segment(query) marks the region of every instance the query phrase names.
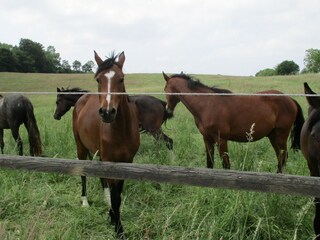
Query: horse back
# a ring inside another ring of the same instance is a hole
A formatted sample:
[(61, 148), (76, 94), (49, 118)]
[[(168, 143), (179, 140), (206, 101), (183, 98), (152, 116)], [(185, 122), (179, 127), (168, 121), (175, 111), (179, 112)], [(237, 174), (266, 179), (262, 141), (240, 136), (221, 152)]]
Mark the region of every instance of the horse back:
[(11, 128), (11, 125), (16, 126), (26, 122), (28, 115), (29, 111), (33, 113), (33, 106), (29, 99), (21, 94), (10, 94), (1, 99), (2, 100), (0, 104), (0, 121), (1, 125), (4, 125), (3, 128)]
[(155, 130), (160, 128), (163, 122), (166, 120), (165, 116), (165, 110), (166, 102), (152, 96), (149, 96), (144, 95), (140, 96), (130, 96), (130, 101), (135, 103), (135, 104), (137, 108), (138, 119), (144, 130), (151, 131)]

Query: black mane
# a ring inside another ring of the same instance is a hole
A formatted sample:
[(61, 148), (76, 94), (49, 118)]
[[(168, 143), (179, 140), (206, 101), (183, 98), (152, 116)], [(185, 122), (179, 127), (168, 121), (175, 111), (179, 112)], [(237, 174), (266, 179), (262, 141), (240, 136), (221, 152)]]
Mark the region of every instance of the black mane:
[(62, 93), (63, 92), (81, 92), (79, 93), (86, 92), (90, 92), (88, 90), (84, 90), (78, 87), (70, 88), (69, 87), (66, 89), (62, 88), (60, 89)]
[(213, 87), (210, 87), (200, 82), (200, 80), (189, 75), (187, 74), (181, 73), (179, 74), (174, 74), (170, 76), (173, 77), (177, 77), (185, 79), (187, 81), (187, 85), (189, 89), (193, 90), (199, 87), (207, 88), (215, 93), (232, 93), (230, 90)]
[(119, 55), (114, 53), (114, 52), (110, 54), (112, 55), (111, 56), (107, 58), (107, 59), (103, 61), (103, 63), (99, 65), (94, 77), (96, 78), (99, 73), (107, 69), (112, 67), (115, 64), (117, 64), (116, 60), (118, 56)]

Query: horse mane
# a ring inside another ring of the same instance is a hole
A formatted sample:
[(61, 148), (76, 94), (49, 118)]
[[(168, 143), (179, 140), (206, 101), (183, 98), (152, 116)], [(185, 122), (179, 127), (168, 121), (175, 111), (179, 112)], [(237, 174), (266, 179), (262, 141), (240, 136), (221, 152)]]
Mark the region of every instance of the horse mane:
[(96, 78), (98, 74), (105, 70), (111, 68), (115, 63), (117, 66), (118, 62), (117, 64), (116, 60), (118, 56), (119, 55), (114, 53), (116, 52), (112, 52), (110, 57), (109, 57), (101, 63), (98, 67), (94, 77)]
[(200, 87), (208, 89), (214, 92), (215, 93), (232, 93), (230, 90), (218, 88), (213, 86), (214, 87), (210, 87), (206, 85), (201, 82), (200, 81), (200, 80), (189, 75), (184, 73), (179, 73), (181, 74), (175, 74), (170, 76), (173, 77), (177, 77), (185, 79), (187, 81), (187, 85), (189, 89), (193, 90)]
[(87, 90), (82, 89), (78, 87), (69, 88), (69, 86), (67, 89), (61, 88), (61, 92), (81, 92), (79, 93), (86, 92), (90, 92)]

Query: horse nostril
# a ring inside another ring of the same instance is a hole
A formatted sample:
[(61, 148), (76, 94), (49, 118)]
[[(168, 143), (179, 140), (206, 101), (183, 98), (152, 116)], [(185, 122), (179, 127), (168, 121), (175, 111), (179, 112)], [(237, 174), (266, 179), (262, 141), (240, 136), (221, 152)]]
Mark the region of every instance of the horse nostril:
[(110, 114), (116, 114), (116, 109), (114, 108), (112, 108), (110, 112)]

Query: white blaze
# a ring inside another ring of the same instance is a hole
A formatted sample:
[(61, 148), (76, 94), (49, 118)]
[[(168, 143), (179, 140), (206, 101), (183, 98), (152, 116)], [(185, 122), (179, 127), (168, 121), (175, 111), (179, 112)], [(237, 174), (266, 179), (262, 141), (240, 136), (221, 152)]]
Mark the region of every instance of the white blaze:
[(106, 73), (105, 74), (105, 75), (107, 79), (108, 83), (107, 92), (106, 100), (108, 104), (107, 106), (107, 110), (109, 110), (110, 106), (111, 98), (111, 81), (113, 77), (115, 74), (115, 72), (114, 71), (110, 71)]

